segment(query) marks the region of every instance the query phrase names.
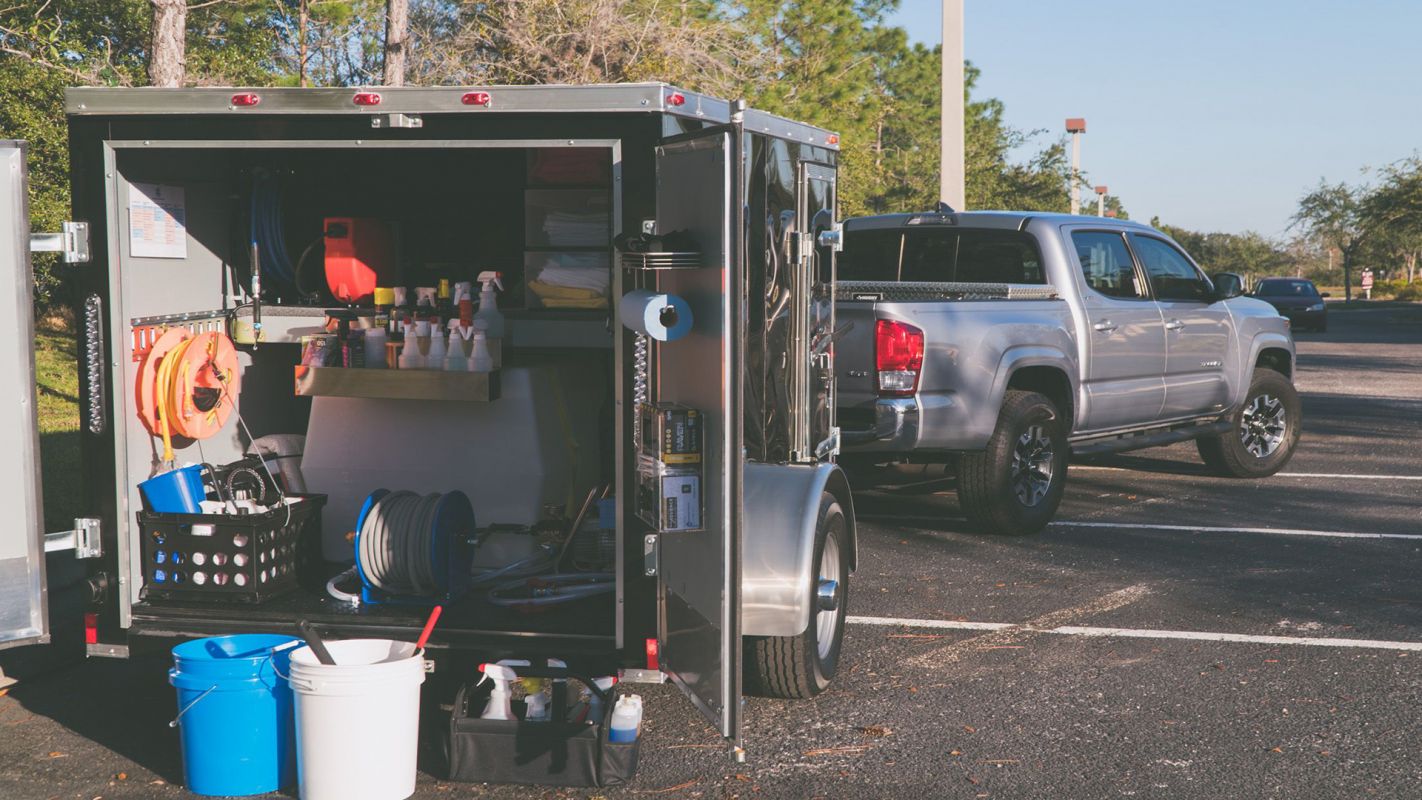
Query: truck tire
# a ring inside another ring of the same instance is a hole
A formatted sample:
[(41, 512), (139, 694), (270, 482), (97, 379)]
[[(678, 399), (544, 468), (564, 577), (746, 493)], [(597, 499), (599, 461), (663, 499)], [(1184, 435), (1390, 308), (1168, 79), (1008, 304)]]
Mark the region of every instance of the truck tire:
[(1293, 454), (1301, 433), (1301, 403), (1296, 390), (1289, 379), (1275, 370), (1263, 368), (1256, 370), (1244, 402), (1227, 418), (1232, 427), (1228, 433), (1197, 439), (1197, 448), (1204, 463), (1213, 471), (1224, 476), (1244, 478), (1260, 478), (1274, 474), (1285, 466)]
[[(849, 555), (847, 521), (839, 504), (831, 494), (823, 492), (819, 509), (815, 547), (813, 579), (810, 588), (811, 620), (805, 631), (795, 637), (745, 637), (744, 675), (747, 692), (761, 696), (791, 699), (806, 699), (823, 692), (835, 675), (842, 645), (847, 608)], [(836, 580), (836, 601), (834, 609), (822, 609), (817, 595), (820, 580)]]
[(993, 435), (983, 451), (965, 454), (960, 459), (958, 473), (958, 494), (961, 507), (973, 525), (990, 533), (1006, 535), (1029, 535), (1041, 531), (1053, 517), (1063, 496), (1067, 469), (1067, 424), (1052, 401), (1040, 393), (1009, 389), (1004, 399)]

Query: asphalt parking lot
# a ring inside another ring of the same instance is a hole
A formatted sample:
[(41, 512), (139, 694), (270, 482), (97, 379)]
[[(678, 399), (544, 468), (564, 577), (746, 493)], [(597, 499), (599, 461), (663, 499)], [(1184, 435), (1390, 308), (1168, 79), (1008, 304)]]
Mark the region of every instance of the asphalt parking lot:
[[(836, 684), (813, 702), (747, 701), (745, 720), (748, 763), (732, 764), (721, 742), (670, 686), (638, 688), (647, 700), (641, 771), (631, 787), (592, 793), (609, 797), (945, 797), (949, 798), (1260, 797), (1416, 797), (1422, 782), (1422, 584), (1422, 454), (1422, 305), (1334, 310), (1328, 334), (1300, 334), (1298, 384), (1304, 396), (1305, 432), (1297, 455), (1279, 476), (1250, 483), (1206, 476), (1190, 444), (1074, 463), (1059, 520), (1043, 535), (1018, 540), (966, 533), (949, 480), (909, 477), (859, 494), (860, 568), (852, 582), (847, 643)], [(174, 704), (159, 661), (95, 661), (13, 687), (0, 701), (0, 798), (184, 798), (176, 737), (166, 726)], [(417, 798), (558, 796), (558, 791), (451, 784), (422, 774)]]

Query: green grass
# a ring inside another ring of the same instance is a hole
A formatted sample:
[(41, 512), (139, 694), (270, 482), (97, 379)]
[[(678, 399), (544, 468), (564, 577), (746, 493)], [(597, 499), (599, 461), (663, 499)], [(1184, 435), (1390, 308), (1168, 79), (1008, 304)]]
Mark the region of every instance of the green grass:
[(78, 404), (77, 340), (74, 334), (60, 327), (42, 324), (38, 327), (35, 343), (35, 361), (39, 425), (41, 437), (41, 470), (47, 532), (72, 528), (72, 520), (84, 510), (81, 496), (82, 476), (80, 452), (80, 420)]

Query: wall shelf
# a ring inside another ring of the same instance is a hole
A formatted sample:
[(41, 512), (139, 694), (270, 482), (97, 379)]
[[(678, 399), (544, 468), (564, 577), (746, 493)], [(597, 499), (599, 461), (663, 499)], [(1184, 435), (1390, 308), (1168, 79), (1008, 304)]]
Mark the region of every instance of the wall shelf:
[(295, 366), (295, 393), (300, 396), (323, 396), (383, 399), (488, 402), (498, 399), (500, 395), (499, 373), (451, 372), (432, 370), (406, 370)]

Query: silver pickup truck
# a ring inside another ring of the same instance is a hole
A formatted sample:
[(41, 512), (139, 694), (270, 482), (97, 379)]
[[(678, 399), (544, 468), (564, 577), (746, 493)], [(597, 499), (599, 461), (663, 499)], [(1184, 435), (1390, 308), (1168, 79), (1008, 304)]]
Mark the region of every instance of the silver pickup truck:
[(1069, 455), (1129, 450), (1194, 439), (1205, 463), (1220, 474), (1257, 478), (1275, 473), (1289, 460), (1300, 435), (1301, 405), (1292, 381), (1296, 356), (1288, 322), (1266, 303), (1242, 296), (1242, 280), (1229, 272), (1209, 278), (1177, 244), (1147, 225), (1101, 218), (1034, 213), (948, 212), (864, 217), (845, 221), (837, 268), (836, 311), (843, 337), (836, 343), (837, 412), (846, 463), (904, 461), (956, 464), (960, 504), (972, 523), (993, 533), (1036, 533), (1052, 519), (1063, 493)]

